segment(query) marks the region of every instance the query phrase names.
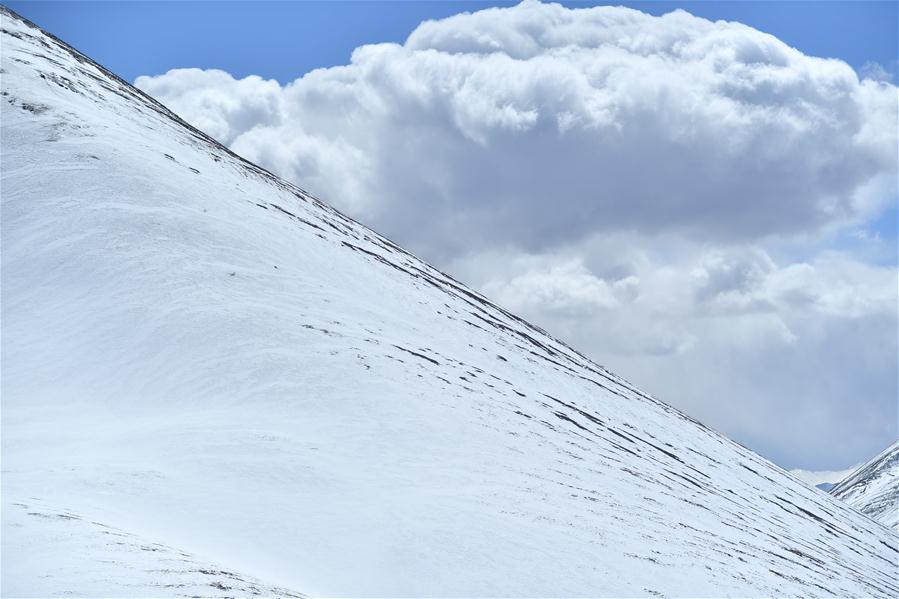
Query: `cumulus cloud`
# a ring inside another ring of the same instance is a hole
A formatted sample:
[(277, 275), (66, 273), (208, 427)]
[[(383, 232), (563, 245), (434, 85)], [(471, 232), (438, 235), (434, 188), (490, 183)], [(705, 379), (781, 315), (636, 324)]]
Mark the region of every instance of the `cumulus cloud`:
[[(696, 416), (789, 465), (819, 468), (861, 460), (896, 436), (896, 275), (894, 266), (870, 265), (859, 255), (827, 246), (842, 231), (859, 231), (897, 200), (897, 88), (871, 66), (859, 75), (843, 61), (808, 56), (772, 36), (739, 23), (713, 22), (679, 11), (656, 17), (622, 7), (573, 8), (527, 1), (515, 7), (490, 9), (420, 24), (403, 44), (385, 43), (358, 47), (347, 65), (315, 70), (285, 85), (255, 77), (236, 79), (226, 72), (183, 69), (138, 78), (135, 84), (240, 154), (289, 179), (401, 243)], [(869, 253), (896, 255), (879, 239), (865, 239)]]
[(580, 262), (573, 261), (551, 266), (545, 270), (531, 270), (502, 283), (490, 282), (484, 286), (484, 290), (504, 303), (524, 308), (526, 306), (540, 310), (579, 318), (592, 316), (599, 311), (614, 309), (620, 306), (622, 301), (633, 296), (638, 280), (635, 276), (630, 276), (610, 282), (593, 275)]
[(763, 250), (756, 248), (744, 252), (727, 254), (717, 251), (705, 255), (691, 274), (698, 283), (697, 296), (700, 305), (718, 312), (735, 310), (750, 311), (773, 311), (781, 313), (791, 310), (810, 311), (822, 315), (845, 318), (853, 318), (874, 314), (888, 316), (896, 311), (897, 286), (899, 282), (894, 268), (870, 266), (834, 251), (825, 251), (817, 256), (814, 263), (799, 262), (779, 269)]
[(172, 70), (162, 77), (139, 77), (135, 85), (155, 97), (163, 99), (179, 98), (177, 102), (170, 102), (181, 116), (189, 120), (193, 125), (227, 145), (248, 131), (260, 126), (275, 126), (280, 124), (283, 111), (280, 105), (283, 99), (282, 89), (276, 80), (263, 80), (257, 76), (250, 76), (237, 81), (229, 74), (220, 70), (206, 70), (188, 68)]
[[(659, 17), (620, 7), (574, 9), (528, 1), (517, 7), (491, 9), (421, 24), (403, 44), (380, 44), (358, 47), (347, 66), (316, 70), (285, 86), (251, 77), (237, 81), (221, 71), (175, 70), (157, 77), (139, 77), (136, 84), (249, 158), (270, 167), (387, 232), (443, 255), (502, 242), (533, 250), (605, 230), (638, 229), (644, 232), (674, 232), (702, 239), (753, 239), (778, 234), (804, 233), (864, 216), (872, 207), (856, 197), (877, 176), (896, 177), (896, 87), (870, 79), (862, 79), (844, 62), (807, 56), (774, 37), (738, 23), (712, 22), (678, 11)], [(296, 158), (300, 146), (317, 148), (331, 166), (325, 175), (319, 160)]]

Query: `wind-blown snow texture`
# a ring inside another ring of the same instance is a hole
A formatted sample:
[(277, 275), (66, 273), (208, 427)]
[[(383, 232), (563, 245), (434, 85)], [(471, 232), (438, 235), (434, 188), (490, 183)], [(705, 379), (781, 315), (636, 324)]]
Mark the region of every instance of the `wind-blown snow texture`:
[(3, 595), (97, 594), (142, 595), (283, 593), (271, 585), (324, 595), (897, 595), (898, 535), (636, 388), (290, 184), (235, 156), (87, 58), (9, 13), (3, 13), (2, 198)]
[(885, 525), (899, 530), (899, 440), (853, 472), (830, 490), (831, 494)]

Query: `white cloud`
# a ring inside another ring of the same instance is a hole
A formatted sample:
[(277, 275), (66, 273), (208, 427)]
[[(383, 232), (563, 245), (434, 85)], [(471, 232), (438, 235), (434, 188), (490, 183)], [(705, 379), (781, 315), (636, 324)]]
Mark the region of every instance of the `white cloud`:
[[(862, 79), (843, 61), (806, 56), (774, 37), (738, 23), (712, 22), (678, 11), (659, 17), (620, 7), (569, 9), (556, 4), (525, 3), (421, 23), (404, 43), (357, 47), (349, 65), (315, 70), (286, 85), (253, 77), (237, 80), (225, 72), (181, 69), (138, 79), (135, 84), (242, 155), (293, 181), (448, 270), (698, 417), (772, 456), (814, 467), (863, 459), (896, 435), (896, 268), (866, 265), (861, 257), (822, 246), (834, 231), (856, 230), (895, 201), (897, 166), (897, 88), (869, 69)], [(882, 248), (886, 242), (872, 238), (865, 243)]]
[(599, 311), (614, 309), (629, 299), (633, 299), (638, 282), (636, 277), (630, 276), (610, 282), (593, 275), (579, 261), (571, 261), (551, 266), (547, 269), (530, 270), (503, 283), (489, 282), (483, 287), (485, 292), (506, 305), (532, 308), (569, 317), (583, 318), (592, 316)]
[(868, 61), (860, 68), (860, 74), (862, 77), (882, 82), (893, 82), (895, 78), (895, 61), (892, 69), (889, 70), (879, 63), (872, 61)]
[(889, 315), (896, 312), (899, 282), (894, 268), (870, 266), (833, 251), (824, 251), (817, 256), (813, 264), (801, 262), (778, 268), (763, 249), (753, 248), (747, 251), (727, 254), (717, 251), (706, 254), (691, 273), (698, 285), (697, 296), (701, 305), (719, 312), (738, 311), (776, 312), (780, 314), (793, 310), (833, 317), (855, 318), (871, 315)]
[[(861, 216), (856, 194), (878, 176), (896, 177), (896, 87), (869, 79), (859, 80), (854, 70), (841, 61), (806, 56), (774, 37), (738, 23), (711, 22), (678, 10), (659, 18), (616, 6), (572, 10), (558, 5), (527, 2), (515, 7), (482, 11), (420, 24), (404, 45), (381, 44), (358, 47), (347, 66), (316, 70), (283, 87), (256, 77), (235, 80), (221, 71), (175, 70), (159, 77), (139, 77), (136, 84), (247, 157), (307, 186), (311, 191), (359, 215), (380, 230), (443, 255), (502, 242), (533, 249), (589, 236), (594, 232), (638, 228), (644, 232), (674, 232), (704, 239), (749, 239), (814, 231)], [(320, 161), (294, 158), (300, 146), (314, 146), (333, 166), (324, 174)]]
[(282, 89), (276, 80), (266, 80), (254, 75), (237, 81), (225, 71), (190, 68), (170, 70), (164, 77), (139, 77), (134, 84), (154, 97), (164, 99), (179, 98), (172, 105), (180, 115), (197, 127), (226, 145), (233, 143), (235, 139), (253, 128), (280, 124), (284, 109), (280, 105), (283, 99)]

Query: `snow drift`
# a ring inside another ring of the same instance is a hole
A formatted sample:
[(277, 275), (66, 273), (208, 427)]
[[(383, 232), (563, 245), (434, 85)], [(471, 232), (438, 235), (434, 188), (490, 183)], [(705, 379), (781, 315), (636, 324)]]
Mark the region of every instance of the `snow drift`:
[(751, 452), (645, 393), (313, 197), (233, 154), (94, 62), (5, 9), (2, 15), (2, 517), (3, 596), (96, 595), (444, 595), (832, 595), (896, 596), (898, 534), (796, 479)]

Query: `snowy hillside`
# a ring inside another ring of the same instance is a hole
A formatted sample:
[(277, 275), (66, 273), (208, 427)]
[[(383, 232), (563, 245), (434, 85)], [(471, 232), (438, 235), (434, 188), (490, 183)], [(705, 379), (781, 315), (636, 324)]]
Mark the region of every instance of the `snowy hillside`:
[(887, 526), (899, 530), (899, 440), (855, 471), (831, 489), (831, 494)]
[(332, 595), (896, 596), (899, 535), (805, 484), (756, 455), (652, 397), (298, 189), (232, 154), (84, 56), (7, 12), (2, 27), (2, 596), (100, 595), (111, 596), (227, 595)]

